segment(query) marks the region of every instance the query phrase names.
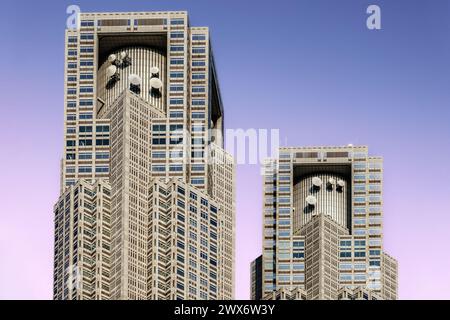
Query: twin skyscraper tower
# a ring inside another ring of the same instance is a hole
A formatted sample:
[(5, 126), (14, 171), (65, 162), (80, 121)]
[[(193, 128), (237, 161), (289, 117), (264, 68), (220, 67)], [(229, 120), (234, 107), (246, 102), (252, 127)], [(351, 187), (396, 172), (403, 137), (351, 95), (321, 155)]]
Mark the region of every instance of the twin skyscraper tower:
[[(55, 237), (53, 297), (57, 299), (233, 299), (235, 263), (235, 164), (232, 156), (224, 150), (224, 114), (208, 30), (204, 27), (189, 27), (187, 12), (134, 12), (130, 13), (80, 13), (78, 27), (66, 30), (65, 69), (64, 154), (61, 164), (61, 195), (54, 207)], [(349, 146), (338, 148), (281, 148), (279, 158), (267, 161), (264, 167), (264, 210), (263, 255), (252, 263), (252, 298), (257, 299), (327, 299), (350, 298), (395, 299), (397, 295), (397, 263), (382, 251), (382, 163), (380, 158), (369, 157), (366, 148)]]

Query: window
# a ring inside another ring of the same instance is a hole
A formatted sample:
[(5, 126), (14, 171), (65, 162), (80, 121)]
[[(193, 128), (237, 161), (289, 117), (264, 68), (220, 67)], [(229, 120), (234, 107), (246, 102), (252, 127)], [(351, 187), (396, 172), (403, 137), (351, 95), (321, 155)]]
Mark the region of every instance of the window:
[(81, 74), (80, 75), (80, 80), (92, 80), (93, 78), (93, 74), (89, 73), (83, 73)]
[(171, 152), (170, 150), (169, 158), (182, 158), (183, 156), (183, 151), (179, 150), (172, 150)]
[(304, 253), (302, 252), (294, 252), (293, 254), (293, 258), (295, 259), (299, 259), (304, 258)]
[(203, 156), (203, 151), (192, 151), (191, 156), (194, 158), (202, 158)]
[(182, 105), (183, 103), (183, 99), (182, 99), (172, 98), (174, 99), (170, 99), (169, 103), (172, 105)]
[(76, 115), (74, 114), (68, 114), (67, 117), (67, 121), (75, 121), (76, 119)]
[(192, 62), (192, 66), (195, 67), (205, 66), (206, 64), (204, 60), (193, 60)]
[(370, 261), (369, 264), (370, 266), (374, 266), (379, 267), (380, 265), (380, 261)]
[(195, 145), (202, 145), (204, 143), (204, 139), (202, 138), (192, 138), (192, 144)]
[(84, 66), (85, 67), (89, 66), (93, 66), (94, 64), (93, 60), (80, 60), (80, 66)]
[(67, 64), (67, 68), (70, 69), (75, 69), (77, 68), (77, 64), (73, 62), (71, 62)]
[(105, 159), (109, 159), (109, 153), (107, 152), (97, 152), (96, 155), (96, 159), (100, 159), (98, 160)]
[(204, 184), (204, 178), (200, 177), (196, 177), (198, 178), (192, 178), (191, 180), (191, 184), (198, 185)]
[(94, 25), (94, 21), (90, 20), (84, 20), (82, 21), (81, 22), (81, 27), (93, 27)]
[(351, 281), (352, 279), (352, 274), (340, 274), (340, 279), (338, 280), (343, 281)]
[(183, 142), (183, 137), (181, 136), (171, 136), (170, 139), (170, 143), (171, 145), (180, 144)]
[(192, 92), (195, 93), (201, 93), (205, 92), (205, 87), (203, 86), (193, 86), (192, 88)]
[(69, 82), (73, 82), (77, 81), (77, 77), (72, 75), (70, 75), (67, 77), (67, 81)]
[(171, 72), (170, 75), (171, 78), (182, 78), (184, 77), (184, 73), (182, 72)]
[(184, 46), (176, 46), (172, 45), (174, 46), (170, 46), (170, 51), (175, 52), (180, 52), (184, 51)]
[(76, 101), (67, 101), (67, 108), (76, 108)]
[(108, 146), (109, 144), (109, 139), (96, 139), (96, 145), (99, 146)]
[(173, 58), (170, 60), (170, 64), (173, 65), (183, 65), (184, 63), (184, 59), (180, 58)]
[(183, 111), (170, 111), (170, 118), (183, 118)]
[(76, 145), (76, 141), (74, 140), (67, 140), (66, 142), (66, 146), (69, 147), (74, 147)]
[(192, 40), (197, 41), (201, 41), (206, 40), (206, 35), (202, 34), (193, 34), (192, 36)]
[(195, 80), (201, 80), (205, 79), (205, 74), (203, 73), (193, 73), (192, 75), (192, 79)]
[(98, 173), (108, 173), (109, 171), (109, 167), (107, 166), (97, 166), (95, 170), (97, 174)]
[(166, 131), (166, 125), (160, 124), (156, 125), (153, 125), (152, 128), (153, 131)]
[(165, 165), (153, 165), (152, 167), (152, 171), (155, 172), (165, 172), (166, 170), (166, 169)]
[(339, 268), (341, 270), (352, 270), (352, 264), (350, 263), (340, 263)]
[(172, 84), (174, 85), (170, 85), (170, 91), (173, 92), (180, 92), (184, 90), (184, 86), (179, 84)]
[(90, 139), (80, 139), (79, 142), (79, 146), (92, 146), (92, 140)]
[(304, 247), (304, 241), (294, 241), (293, 243), (293, 247), (302, 247), (300, 248)]
[(68, 39), (68, 43), (76, 43), (77, 41), (77, 37), (75, 36), (69, 36)]
[(178, 32), (171, 32), (170, 37), (171, 39), (175, 39), (184, 38), (184, 32), (180, 32), (182, 31)]
[(92, 126), (79, 126), (79, 132), (82, 133), (91, 133), (92, 131)]
[(67, 127), (66, 132), (68, 134), (75, 134), (76, 132), (76, 128), (74, 127)]
[(166, 138), (153, 138), (152, 141), (153, 144), (156, 145), (162, 145), (166, 144)]
[(169, 168), (169, 171), (174, 172), (181, 172), (182, 170), (182, 165), (178, 164), (171, 164)]
[(100, 125), (96, 126), (96, 132), (109, 132), (109, 126), (107, 125)]
[(94, 39), (94, 35), (93, 34), (89, 34), (85, 33), (86, 34), (81, 34), (80, 37), (81, 40), (92, 40)]
[(204, 171), (204, 165), (202, 164), (194, 164), (191, 166), (191, 170), (195, 172), (202, 171)]
[(192, 112), (192, 119), (204, 119), (205, 117), (205, 113), (203, 112)]
[(205, 105), (205, 100), (203, 99), (193, 99), (192, 101), (192, 105), (196, 106), (199, 105)]
[[(92, 119), (92, 113), (80, 113), (79, 118), (81, 120), (85, 120)], [(81, 100), (80, 103), (81, 105)]]
[(173, 18), (175, 19), (171, 19), (170, 24), (173, 25), (184, 25), (184, 19), (182, 18)]
[(81, 173), (91, 173), (92, 171), (92, 167), (84, 166), (80, 166), (78, 172)]
[(76, 93), (76, 89), (74, 88), (68, 88), (67, 90), (67, 94), (70, 95), (75, 95)]
[(156, 151), (152, 153), (152, 158), (165, 158), (166, 156), (166, 152), (164, 151)]
[(75, 173), (75, 167), (72, 166), (68, 167), (70, 166), (66, 167), (66, 173), (70, 173), (68, 174), (72, 173)]
[(92, 53), (94, 52), (94, 48), (90, 46), (82, 46), (80, 49), (80, 53)]
[(172, 124), (174, 125), (170, 125), (170, 131), (182, 131), (183, 129), (183, 125), (181, 124)]
[(192, 53), (195, 54), (204, 54), (206, 51), (205, 47), (193, 47), (192, 49)]
[(79, 88), (79, 92), (82, 93), (93, 93), (93, 87), (87, 87), (83, 86)]
[(77, 54), (77, 50), (73, 49), (69, 49), (71, 50), (68, 50), (68, 56), (76, 56)]
[(79, 102), (80, 107), (86, 107), (93, 106), (93, 101), (91, 100), (81, 99)]
[(192, 131), (195, 132), (203, 132), (205, 131), (205, 127), (202, 125), (193, 125), (192, 127)]

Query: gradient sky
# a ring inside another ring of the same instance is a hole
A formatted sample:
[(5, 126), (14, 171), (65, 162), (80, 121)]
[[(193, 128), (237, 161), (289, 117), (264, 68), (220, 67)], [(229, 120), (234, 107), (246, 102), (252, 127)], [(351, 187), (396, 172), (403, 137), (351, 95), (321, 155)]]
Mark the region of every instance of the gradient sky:
[[(280, 128), (281, 145), (295, 146), (367, 144), (371, 154), (383, 156), (385, 161), (384, 192), (384, 218), (385, 250), (399, 260), (399, 294), (401, 299), (450, 299), (450, 87), (450, 0), (345, 1), (326, 0), (292, 1), (195, 0), (189, 1), (8, 1), (2, 1), (0, 24), (2, 32), (0, 148), (0, 299), (52, 299), (53, 231), (53, 205), (59, 195), (59, 173), (63, 144), (63, 86), (65, 9), (70, 4), (78, 4), (82, 11), (126, 11), (189, 10), (191, 26), (210, 26), (226, 116), (226, 128)], [(240, 165), (237, 170), (237, 203), (236, 298), (249, 298), (249, 264), (261, 251), (262, 209), (262, 182), (258, 165)], [(366, 27), (366, 7), (377, 3), (382, 9), (382, 31), (369, 31)]]

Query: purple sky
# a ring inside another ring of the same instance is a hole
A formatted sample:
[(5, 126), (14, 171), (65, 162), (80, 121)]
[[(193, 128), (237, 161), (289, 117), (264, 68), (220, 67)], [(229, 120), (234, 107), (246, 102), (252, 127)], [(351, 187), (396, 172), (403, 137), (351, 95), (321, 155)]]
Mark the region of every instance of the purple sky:
[[(279, 0), (274, 7), (264, 1), (201, 0), (183, 1), (57, 1), (8, 1), (3, 1), (1, 13), (2, 48), (0, 140), (1, 151), (0, 220), (0, 299), (50, 299), (52, 295), (53, 223), (52, 207), (59, 194), (59, 168), (63, 145), (63, 83), (65, 10), (68, 4), (78, 4), (83, 11), (124, 11), (189, 10), (191, 25), (208, 26), (212, 29), (214, 50), (225, 108), (227, 128), (279, 128), (282, 145), (292, 146), (362, 144), (368, 145), (371, 154), (383, 156), (385, 160), (384, 211), (385, 250), (399, 260), (400, 299), (450, 299), (450, 132), (450, 2), (445, 0), (421, 1), (402, 0), (390, 1)], [(262, 183), (258, 165), (241, 165), (237, 171), (237, 205), (236, 298), (247, 299), (249, 295), (249, 263), (261, 252), (261, 231)], [(369, 31), (366, 27), (366, 7), (377, 3), (382, 9), (382, 31)]]

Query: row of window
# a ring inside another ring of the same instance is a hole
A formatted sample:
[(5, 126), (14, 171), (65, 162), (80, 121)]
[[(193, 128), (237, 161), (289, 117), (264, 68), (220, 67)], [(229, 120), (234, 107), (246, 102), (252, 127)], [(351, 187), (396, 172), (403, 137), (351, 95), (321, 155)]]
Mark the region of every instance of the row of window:
[[(96, 173), (108, 173), (109, 171), (109, 167), (107, 166), (96, 166), (95, 169), (94, 169), (90, 166), (79, 166), (78, 169), (78, 173), (91, 173), (95, 170)], [(66, 168), (66, 173), (71, 174), (71, 173), (75, 173), (75, 167), (69, 166), (67, 167)]]
[[(96, 132), (100, 133), (109, 132), (109, 126), (107, 125), (97, 125), (96, 128)], [(93, 127), (91, 126), (79, 126), (79, 128), (78, 132), (83, 133), (90, 133), (93, 131)], [(76, 133), (76, 127), (69, 127), (67, 128), (67, 132), (68, 134), (72, 134)]]
[[(92, 142), (93, 143), (92, 139), (79, 139), (78, 141), (78, 145), (81, 146), (92, 146)], [(109, 144), (109, 139), (96, 139), (96, 141), (95, 142), (97, 146), (108, 146)], [(75, 147), (76, 145), (76, 140), (67, 140), (66, 142), (66, 146), (69, 147)]]
[[(184, 91), (184, 86), (181, 84), (171, 84), (169, 88), (169, 91), (174, 92), (180, 92)], [(204, 86), (194, 86), (191, 89), (193, 94), (194, 93), (202, 93), (206, 92), (206, 90)]]

